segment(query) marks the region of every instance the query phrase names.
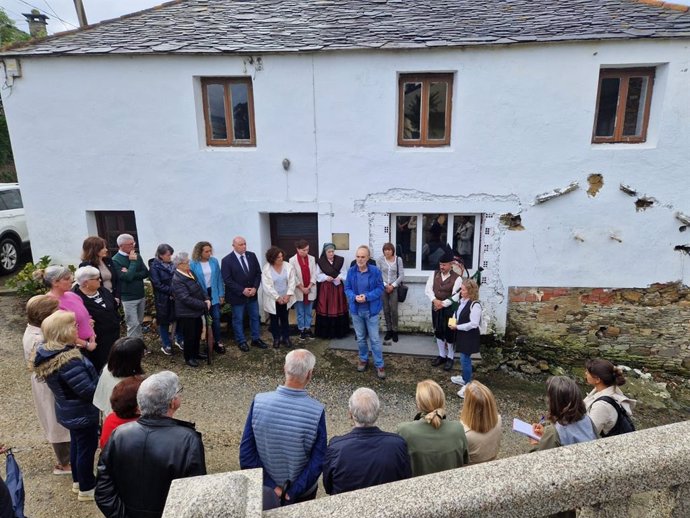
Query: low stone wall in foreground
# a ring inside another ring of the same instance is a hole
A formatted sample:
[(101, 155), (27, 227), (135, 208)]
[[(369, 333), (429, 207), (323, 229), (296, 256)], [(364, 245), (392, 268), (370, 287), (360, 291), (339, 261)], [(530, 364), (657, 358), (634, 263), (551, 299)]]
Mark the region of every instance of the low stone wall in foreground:
[(660, 489), (655, 517), (687, 518), (690, 514), (690, 422), (686, 421), (592, 442), (514, 457), (338, 495), (261, 513), (261, 470), (251, 470), (177, 480), (173, 482), (163, 518), (221, 517), (250, 518), (358, 518), (369, 517), (392, 518), (455, 518), (461, 516), (484, 517), (539, 517), (574, 508), (582, 508), (580, 516), (613, 518), (630, 516), (632, 495)]

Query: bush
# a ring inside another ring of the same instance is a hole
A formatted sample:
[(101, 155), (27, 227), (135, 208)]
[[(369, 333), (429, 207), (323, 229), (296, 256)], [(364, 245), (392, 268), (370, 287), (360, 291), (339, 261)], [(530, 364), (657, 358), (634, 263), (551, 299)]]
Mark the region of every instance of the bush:
[[(48, 293), (48, 289), (44, 283), (40, 272), (52, 264), (50, 256), (42, 256), (38, 262), (34, 263), (28, 263), (12, 278), (8, 279), (7, 286), (17, 290), (18, 295), (27, 298), (37, 295)], [(73, 272), (77, 269), (74, 265), (68, 265), (68, 268)]]

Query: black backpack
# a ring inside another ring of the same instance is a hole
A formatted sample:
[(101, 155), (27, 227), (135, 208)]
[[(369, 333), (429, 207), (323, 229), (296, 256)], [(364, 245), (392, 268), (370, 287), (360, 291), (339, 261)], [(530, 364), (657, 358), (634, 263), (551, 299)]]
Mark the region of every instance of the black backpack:
[(595, 401), (603, 401), (613, 406), (616, 410), (618, 416), (615, 424), (608, 433), (602, 433), (602, 437), (606, 437), (628, 433), (632, 432), (636, 430), (635, 426), (631, 418), (625, 410), (619, 405), (615, 399), (609, 396), (601, 396)]

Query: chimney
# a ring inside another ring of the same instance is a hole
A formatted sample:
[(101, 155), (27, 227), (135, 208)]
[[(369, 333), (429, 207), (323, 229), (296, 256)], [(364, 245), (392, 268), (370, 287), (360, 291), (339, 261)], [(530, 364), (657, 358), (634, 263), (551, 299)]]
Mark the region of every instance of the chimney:
[(47, 22), (48, 16), (41, 14), (39, 10), (33, 8), (30, 14), (24, 13), (23, 14), (27, 20), (29, 27), (29, 31), (32, 38), (39, 38), (47, 36)]

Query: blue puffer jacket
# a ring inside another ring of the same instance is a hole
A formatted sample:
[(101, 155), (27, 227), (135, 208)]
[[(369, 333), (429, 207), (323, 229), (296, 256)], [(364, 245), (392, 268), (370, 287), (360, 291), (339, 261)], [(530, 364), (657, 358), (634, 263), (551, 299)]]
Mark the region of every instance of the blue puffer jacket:
[(98, 376), (91, 362), (83, 356), (79, 350), (73, 347), (69, 346), (61, 350), (53, 351), (45, 350), (41, 344), (37, 349), (34, 364), (34, 371), (38, 377), (45, 380), (55, 397), (55, 404), (56, 416), (59, 423), (68, 429), (78, 429), (98, 425), (99, 417), (99, 411), (92, 403), (93, 397), (98, 380)]

